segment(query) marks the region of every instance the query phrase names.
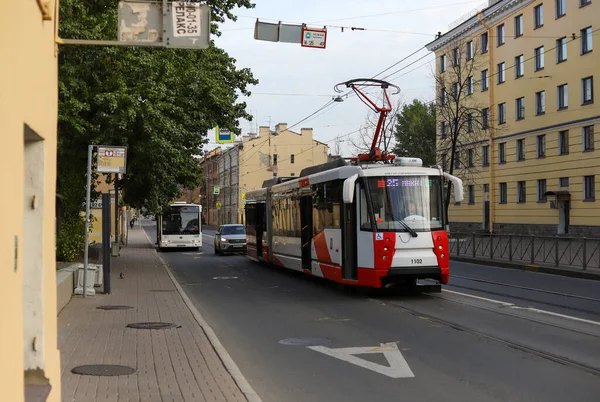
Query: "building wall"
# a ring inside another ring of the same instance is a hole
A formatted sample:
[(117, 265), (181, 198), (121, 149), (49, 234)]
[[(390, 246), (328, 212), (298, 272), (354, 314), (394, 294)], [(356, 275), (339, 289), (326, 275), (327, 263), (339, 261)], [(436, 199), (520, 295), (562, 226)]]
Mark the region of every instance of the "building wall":
[(218, 147), (206, 153), (200, 162), (205, 183), (199, 190), (201, 202), (203, 209), (205, 224), (212, 225), (217, 225), (218, 217), (218, 212), (215, 205), (217, 198), (213, 194), (213, 187), (218, 184), (218, 159), (221, 154), (222, 148)]
[[(595, 200), (584, 200), (584, 176), (594, 176), (596, 198), (600, 184), (600, 113), (597, 99), (584, 105), (582, 97), (582, 78), (593, 77), (593, 95), (597, 98), (600, 77), (597, 73), (600, 54), (597, 49), (581, 55), (581, 30), (591, 25), (594, 39), (598, 37), (600, 5), (595, 1), (583, 7), (579, 7), (579, 1), (566, 1), (566, 15), (556, 18), (555, 2), (504, 0), (481, 13), (483, 18), (490, 9), (505, 7), (496, 16), (482, 19), (489, 25), (490, 53), (489, 69), (497, 75), (497, 63), (506, 62), (506, 82), (498, 83), (496, 75), (490, 75), (489, 106), (494, 115), (491, 119), (490, 143), (475, 146), (490, 145), (490, 167), (482, 167), (480, 159), (476, 166), (483, 173), (475, 176), (465, 171), (458, 174), (474, 180), (465, 180), (465, 201), (458, 205), (450, 205), (450, 216), (453, 229), (478, 230), (482, 227), (484, 210), (483, 201), (489, 197), (491, 205), (491, 219), (494, 231), (555, 235), (562, 232), (560, 215), (563, 203), (552, 196), (538, 197), (538, 180), (546, 179), (546, 191), (568, 191), (570, 195), (570, 216), (569, 235), (599, 236), (600, 210)], [(476, 18), (454, 29), (457, 32), (472, 24), (472, 30), (456, 36), (455, 41), (464, 41), (470, 36), (477, 38), (487, 30)], [(595, 127), (594, 150), (583, 150), (583, 127)], [(557, 63), (556, 39), (567, 38), (567, 59)], [(568, 108), (558, 108), (558, 85), (568, 84)], [(534, 49), (544, 45), (544, 68), (535, 71)], [(534, 28), (534, 7), (542, 4), (544, 9), (543, 27)], [(538, 115), (536, 111), (536, 94), (545, 90), (545, 113)], [(515, 56), (524, 55), (524, 73), (522, 77), (515, 77)], [(516, 120), (516, 98), (525, 98), (524, 119)], [(559, 147), (559, 131), (568, 131), (568, 146), (565, 153), (561, 153)], [(523, 15), (524, 36), (515, 37), (515, 17)], [(499, 103), (506, 103), (506, 123), (499, 125), (497, 111)], [(497, 26), (505, 25), (505, 43), (497, 47), (496, 40)], [(545, 155), (537, 156), (537, 138), (545, 134)], [(440, 47), (434, 42), (430, 49), (435, 50), (437, 57), (450, 49), (451, 43)], [(523, 141), (525, 153), (525, 160), (517, 160), (517, 143)], [(518, 182), (525, 182), (525, 200), (518, 202)], [(475, 203), (468, 203), (468, 184), (475, 185)], [(507, 193), (506, 201), (500, 202), (500, 183), (506, 183)], [(506, 161), (499, 160), (500, 144), (504, 144)], [(568, 186), (560, 187), (559, 178), (569, 178)], [(483, 184), (489, 184), (490, 193), (483, 193)], [(435, 40), (439, 45), (444, 38)], [(454, 35), (451, 30), (445, 37)]]
[[(244, 137), (240, 151), (240, 171), (239, 176), (240, 188), (245, 187), (244, 191), (261, 188), (264, 181), (272, 178), (276, 175), (281, 177), (288, 176), (299, 176), (302, 169), (327, 162), (329, 149), (327, 145), (313, 139), (313, 130), (309, 128), (302, 128), (299, 133), (289, 130), (286, 123), (279, 123), (273, 132), (267, 127), (260, 127), (259, 136)], [(240, 193), (239, 205), (242, 213), (244, 203), (242, 197), (244, 193)]]
[(7, 212), (3, 219), (3, 228), (0, 233), (0, 302), (7, 307), (3, 311), (3, 320), (8, 323), (0, 333), (0, 387), (3, 401), (24, 401), (25, 387), (37, 379), (52, 386), (48, 401), (60, 401), (60, 365), (57, 344), (57, 322), (55, 240), (57, 89), (57, 62), (54, 43), (54, 1), (49, 2), (50, 20), (44, 20), (40, 9), (35, 1), (2, 2), (0, 9), (0, 46), (4, 58), (0, 66), (0, 129), (4, 154), (0, 161), (0, 185), (5, 196), (0, 198), (0, 208)]
[(219, 224), (236, 223), (240, 223), (239, 219), (241, 212), (238, 201), (239, 197), (238, 178), (239, 180), (239, 149), (236, 144), (232, 147), (223, 151), (217, 160), (218, 178), (218, 184), (221, 188), (220, 193), (216, 198), (222, 204), (221, 208), (217, 210), (217, 220)]

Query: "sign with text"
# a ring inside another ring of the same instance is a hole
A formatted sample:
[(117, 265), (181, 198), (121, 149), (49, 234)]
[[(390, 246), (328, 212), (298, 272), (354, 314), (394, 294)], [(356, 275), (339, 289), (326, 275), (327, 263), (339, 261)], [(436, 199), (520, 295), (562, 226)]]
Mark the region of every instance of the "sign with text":
[(173, 36), (178, 37), (190, 37), (199, 36), (201, 25), (200, 21), (201, 15), (200, 6), (198, 3), (184, 2), (172, 2), (172, 21), (174, 29), (173, 32)]
[(302, 28), (302, 41), (301, 46), (304, 47), (316, 48), (325, 49), (326, 47), (327, 29), (315, 29), (304, 26)]
[(127, 148), (125, 147), (97, 146), (97, 172), (102, 173), (120, 173), (122, 174), (126, 173), (126, 160)]
[(219, 143), (230, 143), (234, 142), (235, 138), (234, 134), (228, 129), (224, 128), (220, 128), (219, 126), (216, 126), (216, 142)]

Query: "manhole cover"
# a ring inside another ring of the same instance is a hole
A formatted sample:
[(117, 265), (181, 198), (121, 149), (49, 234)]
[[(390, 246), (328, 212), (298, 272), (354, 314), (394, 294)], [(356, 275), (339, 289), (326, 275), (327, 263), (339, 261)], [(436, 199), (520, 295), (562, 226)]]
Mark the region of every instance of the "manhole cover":
[(85, 365), (76, 367), (71, 370), (72, 373), (81, 375), (98, 376), (113, 376), (130, 375), (135, 373), (136, 369), (127, 366), (115, 365), (109, 365), (100, 364), (96, 365)]
[(151, 292), (173, 292), (176, 290), (166, 289), (155, 289), (151, 290)]
[(127, 327), (131, 328), (140, 329), (166, 329), (177, 328), (181, 327), (177, 325), (172, 323), (156, 322), (144, 322), (140, 323), (132, 323), (127, 325)]
[(284, 345), (297, 346), (315, 346), (330, 343), (330, 340), (325, 338), (287, 338), (289, 339), (280, 340), (279, 343)]
[(106, 305), (104, 306), (98, 306), (97, 309), (106, 310), (125, 310), (134, 308), (132, 306), (118, 305)]

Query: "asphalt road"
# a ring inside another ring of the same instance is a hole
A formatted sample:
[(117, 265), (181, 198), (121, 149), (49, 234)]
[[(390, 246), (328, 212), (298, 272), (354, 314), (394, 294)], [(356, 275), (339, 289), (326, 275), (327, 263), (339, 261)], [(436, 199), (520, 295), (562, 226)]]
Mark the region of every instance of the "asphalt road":
[[(183, 288), (211, 326), (252, 386), (265, 402), (326, 401), (570, 401), (593, 401), (600, 392), (600, 316), (598, 302), (538, 291), (539, 289), (591, 298), (600, 294), (600, 283), (553, 276), (455, 263), (452, 267), (452, 286), (447, 286), (442, 293), (415, 295), (372, 295), (347, 291), (322, 280), (251, 262), (244, 256), (215, 256), (212, 246), (214, 232), (205, 231), (203, 252), (174, 251), (162, 253)], [(148, 234), (154, 239), (156, 228), (147, 225)], [(532, 290), (511, 287), (506, 284), (536, 289)], [(368, 353), (351, 357), (349, 353)], [(365, 348), (359, 351), (341, 348)]]

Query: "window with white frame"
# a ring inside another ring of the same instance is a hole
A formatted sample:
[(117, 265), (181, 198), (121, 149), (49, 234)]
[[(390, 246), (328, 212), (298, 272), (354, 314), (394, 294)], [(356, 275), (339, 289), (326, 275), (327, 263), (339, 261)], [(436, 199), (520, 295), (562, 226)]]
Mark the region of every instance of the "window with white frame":
[(482, 124), (482, 128), (487, 129), (489, 126), (489, 108), (483, 108), (481, 112)]
[(545, 114), (545, 91), (539, 91), (538, 93), (537, 91), (535, 95), (536, 99), (536, 115), (541, 115)]
[(456, 67), (460, 64), (460, 48), (455, 48), (453, 51), (453, 66)]
[(515, 30), (514, 34), (515, 38), (522, 36), (524, 31), (523, 17), (523, 13), (514, 18), (514, 24)]
[(593, 76), (591, 76), (582, 79), (582, 104), (591, 104), (594, 102), (593, 95)]
[(543, 202), (547, 200), (546, 192), (547, 190), (547, 184), (546, 179), (541, 179), (537, 180), (537, 198), (538, 202)]
[(591, 52), (593, 48), (592, 43), (592, 37), (593, 33), (592, 31), (592, 27), (590, 26), (580, 31), (581, 49), (581, 54), (585, 54)]
[(482, 166), (489, 166), (489, 145), (485, 145), (483, 146), (482, 147)]
[(456, 82), (452, 84), (452, 96), (454, 101), (456, 101), (460, 95), (459, 84), (460, 83)]
[(559, 148), (559, 155), (565, 155), (569, 154), (569, 131), (567, 130), (563, 130), (558, 132)]
[(568, 108), (568, 84), (564, 84), (557, 86), (557, 110), (562, 110)]
[(538, 71), (544, 68), (544, 46), (537, 47), (539, 48), (534, 49), (534, 63), (535, 71)]
[(567, 37), (563, 37), (557, 40), (556, 41), (556, 46), (557, 64), (563, 62), (567, 60)]
[(583, 7), (587, 5), (591, 4), (592, 0), (579, 0), (579, 3), (580, 7)]
[(447, 134), (447, 122), (444, 121), (440, 123), (440, 136), (442, 139), (446, 138)]
[(559, 18), (565, 15), (566, 15), (566, 0), (555, 0), (556, 18)]
[(526, 201), (526, 181), (518, 181), (517, 186), (517, 202), (520, 203), (525, 203)]
[(525, 97), (521, 97), (516, 99), (515, 104), (515, 108), (516, 108), (515, 112), (516, 120), (521, 120), (525, 118)]
[(440, 73), (442, 73), (446, 71), (446, 55), (444, 54), (439, 57), (439, 67)]
[(584, 200), (588, 201), (592, 201), (595, 200), (595, 178), (594, 174), (589, 176), (584, 176), (583, 179), (584, 196)]
[(504, 102), (499, 104), (498, 105), (498, 123), (500, 124), (504, 124), (506, 121), (506, 103)]
[(484, 69), (486, 70), (482, 70), (481, 75), (481, 90), (484, 91), (488, 90), (489, 88), (489, 78), (488, 69)]
[(468, 201), (470, 205), (476, 204), (475, 203), (475, 186), (473, 185), (469, 185), (468, 188)]
[(474, 128), (474, 120), (472, 112), (467, 115), (467, 132), (473, 132)]
[(516, 57), (515, 58), (515, 66), (514, 64), (515, 70), (515, 78), (519, 78), (524, 76), (524, 55), (520, 55)]
[(502, 25), (497, 26), (497, 33), (496, 31), (497, 39), (497, 46), (501, 46), (502, 45), (505, 43), (505, 28), (504, 24), (500, 24)]
[(497, 64), (497, 83), (500, 84), (505, 82), (505, 62), (503, 62)]
[(447, 103), (447, 92), (445, 88), (442, 88), (440, 91), (440, 102), (443, 106), (444, 105)]
[(499, 203), (502, 204), (506, 204), (507, 202), (507, 183), (503, 182), (505, 183), (499, 183)]
[(538, 135), (536, 138), (536, 148), (537, 156), (538, 158), (542, 158), (546, 156), (546, 136), (547, 135), (543, 134), (542, 135)]
[(544, 22), (543, 4), (541, 4), (535, 7), (534, 8), (534, 30), (543, 26)]
[(469, 95), (473, 94), (474, 90), (474, 81), (472, 76), (471, 76), (467, 78), (466, 87), (466, 94)]
[(594, 142), (595, 142), (594, 135), (594, 128), (593, 124), (588, 126), (584, 126), (582, 130), (583, 136), (582, 140), (583, 144), (583, 151), (592, 151), (595, 149)]
[(516, 143), (516, 145), (517, 161), (521, 161), (525, 160), (525, 144), (524, 139), (518, 139)]
[(486, 32), (482, 34), (481, 35), (481, 53), (483, 54), (489, 51), (489, 40), (488, 33)]
[(498, 146), (498, 154), (499, 164), (507, 163), (506, 162), (506, 143), (499, 143)]
[(474, 55), (473, 48), (473, 41), (471, 40), (466, 43), (466, 59), (467, 61), (472, 60)]

